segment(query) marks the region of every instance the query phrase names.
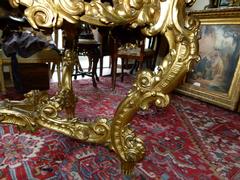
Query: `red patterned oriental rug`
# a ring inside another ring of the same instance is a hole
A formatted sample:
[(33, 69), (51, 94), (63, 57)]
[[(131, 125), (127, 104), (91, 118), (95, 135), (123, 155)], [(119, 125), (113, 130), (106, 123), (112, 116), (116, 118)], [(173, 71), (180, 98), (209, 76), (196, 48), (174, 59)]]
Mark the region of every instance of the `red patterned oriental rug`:
[[(144, 140), (146, 148), (146, 155), (143, 161), (137, 164), (132, 176), (124, 176), (120, 170), (120, 163), (115, 153), (102, 146), (84, 143), (70, 138), (63, 135), (46, 129), (42, 129), (32, 134), (29, 132), (20, 132), (14, 125), (0, 125), (0, 179), (11, 179), (15, 180), (36, 179), (87, 179), (125, 179), (161, 179), (165, 180), (172, 179), (240, 179), (240, 114), (226, 110), (183, 96), (176, 94), (172, 96), (171, 104), (166, 109), (159, 109), (155, 107), (151, 107), (149, 111), (139, 111), (135, 117), (131, 124), (137, 134)], [(111, 119), (118, 104), (124, 98), (131, 86), (131, 78), (126, 78), (124, 83), (117, 82), (117, 86), (115, 91), (111, 91), (111, 78), (101, 78), (98, 84), (98, 89), (93, 88), (91, 80), (81, 80), (73, 82), (74, 89), (78, 98), (77, 108), (76, 112), (77, 116), (83, 120), (94, 119), (98, 116), (106, 117)], [(7, 96), (1, 96), (1, 98), (22, 97), (10, 92)], [(57, 84), (51, 84), (51, 89), (48, 91), (53, 94), (57, 88)]]

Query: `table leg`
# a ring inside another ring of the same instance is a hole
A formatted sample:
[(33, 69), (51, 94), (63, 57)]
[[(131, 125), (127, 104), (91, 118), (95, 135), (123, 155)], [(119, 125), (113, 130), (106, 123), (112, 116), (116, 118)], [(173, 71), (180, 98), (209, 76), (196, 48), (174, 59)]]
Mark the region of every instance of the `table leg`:
[(1, 90), (4, 95), (6, 92), (5, 84), (4, 79), (3, 66), (2, 60), (0, 60), (0, 76)]

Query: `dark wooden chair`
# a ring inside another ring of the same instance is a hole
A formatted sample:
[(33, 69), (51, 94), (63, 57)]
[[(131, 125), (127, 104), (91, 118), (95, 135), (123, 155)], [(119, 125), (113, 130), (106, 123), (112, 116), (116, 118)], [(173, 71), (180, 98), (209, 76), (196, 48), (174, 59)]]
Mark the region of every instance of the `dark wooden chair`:
[(100, 76), (104, 75), (103, 74), (103, 64), (104, 58), (105, 56), (109, 56), (110, 60), (109, 65), (110, 68), (111, 60), (111, 54), (112, 50), (111, 43), (112, 45), (111, 38), (111, 32), (109, 27), (99, 27), (93, 30), (94, 38), (95, 40), (99, 42), (100, 46), (99, 48), (100, 52), (100, 68), (99, 66), (100, 72)]
[[(78, 75), (79, 75), (83, 76), (81, 77), (88, 76), (92, 77), (93, 85), (95, 87), (97, 87), (96, 80), (99, 81), (99, 79), (96, 72), (97, 71), (97, 67), (98, 61), (100, 57), (100, 49), (101, 43), (100, 43), (94, 39), (94, 36), (90, 24), (80, 23), (77, 28), (77, 36), (75, 40), (76, 40), (76, 47), (77, 55), (72, 76), (73, 76), (76, 81)], [(86, 71), (81, 67), (81, 63), (79, 58), (78, 57), (80, 56), (87, 56), (89, 61), (89, 66), (87, 71)]]
[[(124, 75), (124, 62), (128, 62), (128, 60), (135, 60), (135, 64), (134, 64), (133, 68), (136, 68), (138, 70), (142, 69), (144, 61), (146, 61), (146, 67), (150, 69), (153, 69), (153, 63), (155, 63), (157, 54), (156, 52), (158, 36), (148, 38), (148, 45), (146, 45), (147, 39), (147, 38), (141, 35), (140, 32), (135, 31), (129, 32), (123, 32), (121, 31), (117, 33), (113, 32), (113, 42), (112, 63), (112, 89), (115, 89), (117, 72), (117, 62), (118, 58), (121, 58), (122, 63), (121, 70), (121, 81), (123, 81)], [(124, 37), (120, 36), (119, 35), (119, 34), (124, 35)]]

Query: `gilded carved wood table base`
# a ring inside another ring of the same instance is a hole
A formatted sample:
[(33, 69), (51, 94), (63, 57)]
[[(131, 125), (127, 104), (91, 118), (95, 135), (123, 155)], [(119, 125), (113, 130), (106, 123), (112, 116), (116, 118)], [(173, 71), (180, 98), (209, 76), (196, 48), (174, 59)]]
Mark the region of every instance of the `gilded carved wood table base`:
[[(76, 23), (80, 20), (97, 25), (105, 26), (128, 25), (134, 28), (138, 26), (142, 28), (142, 32), (147, 35), (154, 35), (161, 33), (165, 35), (169, 44), (169, 53), (163, 60), (162, 64), (157, 67), (155, 72), (149, 71), (143, 71), (139, 73), (135, 81), (131, 90), (125, 99), (121, 102), (116, 111), (113, 119), (98, 118), (95, 122), (83, 122), (74, 115), (76, 100), (73, 90), (71, 81), (75, 52), (69, 48), (64, 51), (62, 86), (54, 97), (49, 97), (46, 93), (35, 90), (25, 94), (25, 99), (21, 101), (14, 101), (4, 100), (0, 106), (0, 123), (16, 124), (22, 129), (33, 131), (43, 127), (59, 132), (82, 141), (87, 142), (105, 145), (115, 152), (121, 160), (123, 172), (127, 174), (131, 173), (136, 163), (144, 158), (144, 146), (143, 141), (136, 136), (129, 125), (135, 114), (140, 109), (147, 110), (149, 105), (153, 103), (159, 107), (166, 107), (169, 103), (169, 98), (168, 94), (174, 89), (188, 70), (192, 61), (199, 59), (198, 52), (198, 44), (197, 35), (199, 23), (195, 20), (185, 14), (185, 5), (191, 5), (195, 0), (161, 0), (137, 1), (131, 0), (121, 1), (113, 0), (113, 5), (95, 0), (89, 3), (79, 0), (72, 1), (68, 0), (9, 0), (13, 7), (18, 7), (19, 4), (26, 6), (25, 14), (31, 25), (35, 28), (46, 28), (61, 27), (64, 20), (72, 23)], [(59, 113), (64, 110), (68, 116), (62, 117)]]

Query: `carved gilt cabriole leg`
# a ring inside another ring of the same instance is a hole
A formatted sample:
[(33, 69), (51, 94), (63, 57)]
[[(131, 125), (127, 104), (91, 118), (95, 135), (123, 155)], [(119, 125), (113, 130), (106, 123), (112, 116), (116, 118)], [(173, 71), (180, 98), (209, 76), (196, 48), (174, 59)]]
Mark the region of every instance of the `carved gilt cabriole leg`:
[(144, 148), (142, 140), (136, 137), (133, 132), (128, 126), (130, 122), (133, 118), (135, 114), (140, 108), (146, 110), (148, 107), (148, 102), (156, 100), (156, 105), (161, 107), (165, 107), (169, 102), (169, 97), (159, 92), (154, 92), (154, 85), (155, 83), (152, 76), (152, 72), (148, 71), (142, 71), (138, 76), (135, 83), (134, 82), (133, 88), (123, 102), (119, 106), (114, 117), (111, 129), (111, 137), (114, 148), (116, 152), (120, 155), (122, 162), (122, 169), (125, 174), (130, 174), (136, 163), (140, 161), (144, 156)]
[[(124, 173), (130, 174), (136, 163), (143, 159), (144, 155), (144, 147), (143, 143), (134, 133), (129, 124), (137, 111), (141, 109), (147, 110), (150, 104), (154, 102), (157, 107), (166, 107), (169, 103), (169, 98), (168, 94), (175, 88), (189, 69), (191, 62), (199, 59), (198, 54), (198, 42), (197, 35), (199, 23), (195, 20), (185, 14), (185, 6), (194, 4), (195, 0), (167, 0), (131, 1), (113, 0), (113, 6), (107, 3), (101, 3), (101, 1), (95, 0), (89, 3), (82, 0), (45, 0), (8, 0), (14, 8), (20, 4), (26, 6), (25, 14), (31, 25), (35, 28), (52, 28), (61, 27), (64, 20), (71, 23), (76, 23), (81, 20), (93, 24), (103, 26), (107, 26), (128, 25), (133, 28), (138, 27), (142, 28), (142, 32), (146, 35), (152, 36), (161, 33), (165, 35), (169, 44), (169, 53), (163, 60), (162, 64), (158, 66), (155, 72), (147, 71), (143, 71), (138, 74), (132, 89), (124, 100), (119, 105), (111, 122), (103, 118), (99, 118), (94, 122), (82, 122), (77, 118), (74, 117), (74, 112), (76, 100), (72, 87), (72, 71), (75, 52), (68, 47), (65, 51), (63, 65), (62, 86), (56, 95), (50, 98), (46, 93), (34, 90), (24, 96), (27, 97), (22, 101), (10, 101), (6, 100), (1, 103), (0, 112), (0, 122), (3, 123), (15, 124), (23, 128), (34, 131), (39, 127), (43, 127), (57, 131), (71, 137), (87, 142), (106, 145), (116, 152), (120, 158), (122, 163), (122, 169)], [(58, 113), (64, 109), (66, 110), (67, 117), (61, 117)], [(70, 38), (73, 43), (74, 39)]]

